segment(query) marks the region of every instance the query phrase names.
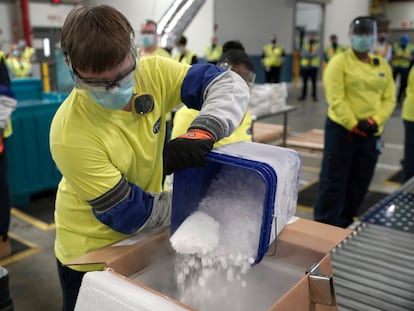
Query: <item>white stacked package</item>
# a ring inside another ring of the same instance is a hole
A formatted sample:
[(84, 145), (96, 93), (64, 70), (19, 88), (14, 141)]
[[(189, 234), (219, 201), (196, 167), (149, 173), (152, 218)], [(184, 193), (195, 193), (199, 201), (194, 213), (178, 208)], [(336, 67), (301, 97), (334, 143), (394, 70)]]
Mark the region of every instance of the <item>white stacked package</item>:
[(152, 311), (156, 310), (171, 311), (182, 311), (189, 310), (167, 299), (148, 290), (126, 281), (122, 278), (109, 271), (96, 271), (86, 273), (83, 278), (81, 287), (78, 296), (75, 308), (75, 311), (90, 311), (94, 310), (105, 311)]
[(249, 109), (252, 115), (257, 118), (265, 116), (276, 112), (286, 106), (286, 100), (288, 95), (287, 84), (284, 82), (280, 83), (274, 83), (256, 84), (252, 87), (249, 105)]

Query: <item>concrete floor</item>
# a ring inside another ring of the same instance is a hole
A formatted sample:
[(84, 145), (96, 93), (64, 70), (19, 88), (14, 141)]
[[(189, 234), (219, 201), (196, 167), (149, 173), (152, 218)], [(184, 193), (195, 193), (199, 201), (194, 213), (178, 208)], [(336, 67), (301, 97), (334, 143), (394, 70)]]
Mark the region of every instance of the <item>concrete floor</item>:
[[(34, 249), (34, 253), (22, 259), (4, 265), (9, 272), (10, 280), (10, 287), (16, 311), (43, 311), (48, 310), (52, 311), (60, 309), (61, 295), (57, 276), (55, 259), (53, 251), (53, 244), (55, 233), (54, 229), (46, 231), (13, 216), (12, 218), (10, 232), (25, 240), (35, 244), (38, 248)], [(387, 124), (383, 137), (385, 146), (377, 167), (370, 189), (390, 193), (397, 189), (397, 185), (384, 184), (385, 180), (399, 168), (399, 162), (402, 157), (403, 128), (399, 109)], [(297, 106), (297, 110), (289, 114), (288, 125), (291, 134), (303, 132), (313, 129), (323, 129), (326, 107), (322, 87), (319, 88), (319, 101), (315, 103), (309, 99), (303, 102), (297, 101), (300, 90), (289, 84), (289, 96), (286, 103)], [(321, 157), (319, 153), (301, 152), (303, 166), (301, 184), (304, 186), (318, 179)], [(312, 214), (309, 209), (297, 209), (297, 216), (312, 219)], [(282, 116), (262, 120), (269, 123), (282, 124)]]

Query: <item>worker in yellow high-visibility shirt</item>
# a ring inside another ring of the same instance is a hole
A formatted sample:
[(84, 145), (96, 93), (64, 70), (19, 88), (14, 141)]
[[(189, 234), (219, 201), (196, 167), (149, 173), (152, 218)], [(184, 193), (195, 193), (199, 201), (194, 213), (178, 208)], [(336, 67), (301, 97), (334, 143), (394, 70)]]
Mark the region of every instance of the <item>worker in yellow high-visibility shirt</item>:
[(411, 64), (414, 58), (414, 47), (409, 41), (409, 35), (405, 34), (401, 36), (399, 43), (394, 44), (392, 54), (392, 58), (391, 63), (393, 71), (394, 80), (400, 77), (398, 92), (397, 97), (397, 106), (401, 106), (405, 96), (405, 92), (407, 85), (408, 76)]
[(10, 73), (12, 79), (19, 78), (23, 78), (30, 77), (32, 74), (32, 65), (30, 61), (22, 55), (21, 50), (19, 49), (17, 44), (14, 44), (11, 49), (11, 52), (8, 58), (6, 59), (6, 63)]
[(157, 23), (152, 20), (146, 20), (141, 26), (140, 36), (139, 47), (138, 51), (141, 56), (151, 56), (156, 55), (166, 57), (171, 57), (170, 53), (164, 48), (158, 46)]
[(318, 71), (320, 64), (320, 46), (314, 34), (310, 33), (308, 36), (308, 41), (304, 45), (301, 52), (301, 59), (300, 64), (302, 79), (302, 93), (299, 99), (301, 101), (305, 100), (307, 95), (307, 87), (308, 79), (310, 79), (312, 84), (312, 97), (314, 102), (318, 101), (317, 94), (317, 77)]
[(281, 68), (283, 64), (285, 57), (285, 51), (283, 46), (277, 43), (277, 37), (273, 34), (270, 38), (270, 42), (263, 46), (262, 63), (263, 68), (264, 66), (265, 74), (265, 83), (280, 83), (280, 76)]
[(388, 62), (390, 62), (392, 57), (392, 46), (387, 40), (387, 33), (383, 32), (379, 34), (374, 52), (374, 54), (375, 54), (382, 57)]
[(185, 36), (181, 36), (175, 45), (176, 51), (176, 53), (173, 58), (179, 62), (191, 65), (198, 63), (198, 59), (197, 54), (187, 49), (187, 39)]
[(206, 61), (209, 63), (217, 64), (217, 62), (220, 58), (222, 55), (222, 46), (218, 44), (218, 38), (215, 36), (214, 35), (211, 39), (211, 44), (206, 47), (205, 49), (205, 53)]
[(347, 50), (347, 47), (344, 45), (338, 43), (338, 40), (337, 35), (333, 34), (330, 37), (330, 45), (325, 48), (324, 53), (324, 62), (327, 63), (328, 63), (331, 58)]

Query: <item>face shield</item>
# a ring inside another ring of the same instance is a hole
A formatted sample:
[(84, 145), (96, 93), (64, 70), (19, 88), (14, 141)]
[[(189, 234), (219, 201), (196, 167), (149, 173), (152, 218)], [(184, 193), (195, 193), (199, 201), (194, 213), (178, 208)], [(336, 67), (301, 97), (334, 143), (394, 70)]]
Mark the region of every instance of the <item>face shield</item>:
[(365, 17), (359, 17), (353, 20), (350, 26), (350, 33), (351, 43), (352, 49), (356, 51), (361, 53), (368, 52), (374, 48), (374, 45), (377, 40), (377, 28), (376, 21), (372, 18), (367, 16)]

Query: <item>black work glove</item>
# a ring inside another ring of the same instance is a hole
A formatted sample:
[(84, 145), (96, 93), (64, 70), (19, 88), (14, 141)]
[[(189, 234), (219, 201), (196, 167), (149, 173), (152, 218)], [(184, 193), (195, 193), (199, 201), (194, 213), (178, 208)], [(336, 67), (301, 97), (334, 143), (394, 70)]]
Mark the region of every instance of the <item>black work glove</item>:
[(358, 130), (359, 130), (366, 133), (368, 135), (374, 135), (378, 130), (378, 126), (374, 119), (368, 118), (370, 119), (359, 121), (357, 126)]
[(169, 175), (177, 170), (193, 167), (203, 167), (206, 163), (208, 153), (212, 150), (215, 140), (212, 134), (204, 130), (198, 129), (191, 129), (186, 133), (170, 141), (167, 145), (167, 150), (166, 159), (164, 165), (164, 174)]

